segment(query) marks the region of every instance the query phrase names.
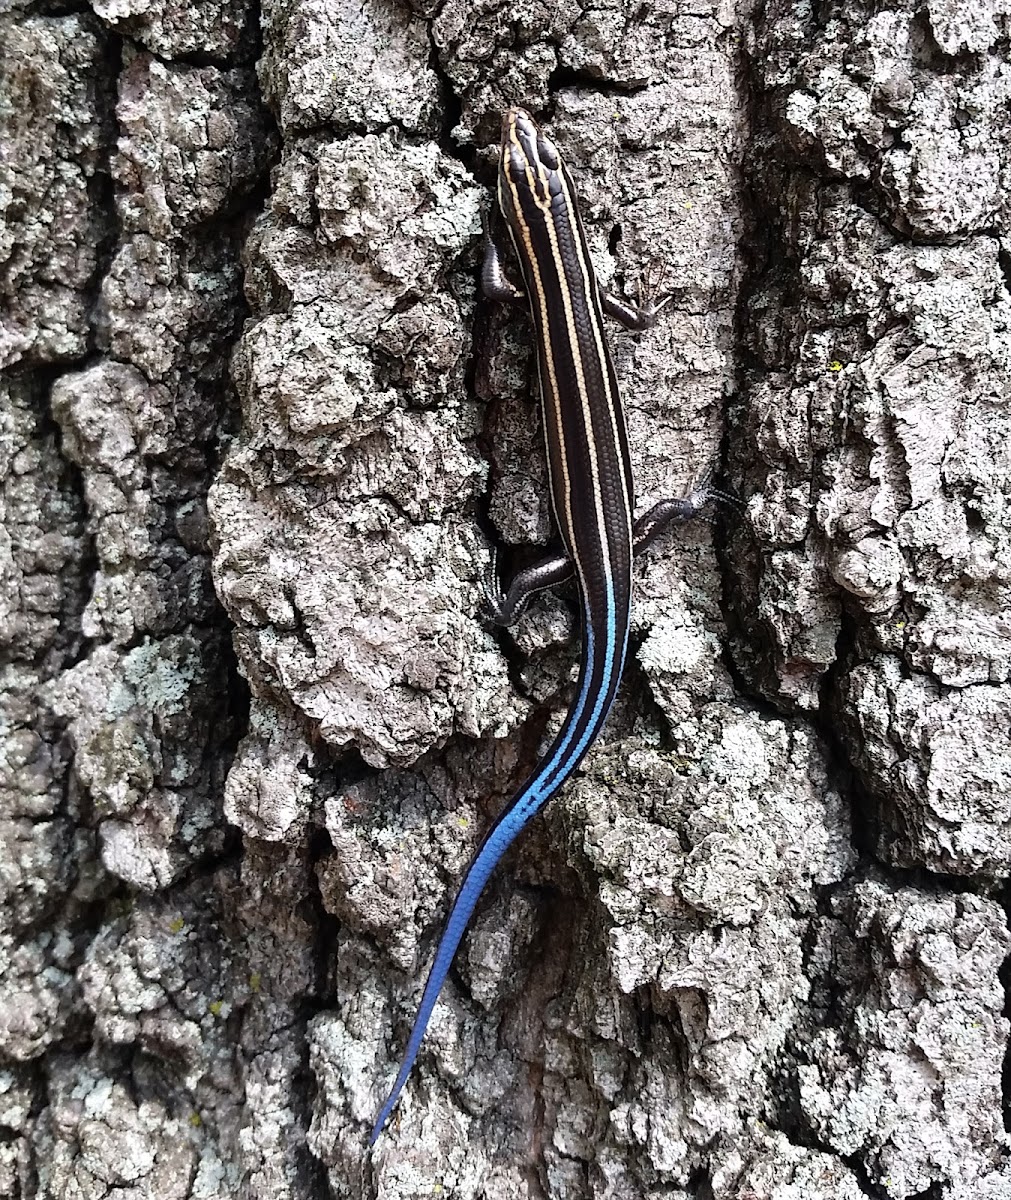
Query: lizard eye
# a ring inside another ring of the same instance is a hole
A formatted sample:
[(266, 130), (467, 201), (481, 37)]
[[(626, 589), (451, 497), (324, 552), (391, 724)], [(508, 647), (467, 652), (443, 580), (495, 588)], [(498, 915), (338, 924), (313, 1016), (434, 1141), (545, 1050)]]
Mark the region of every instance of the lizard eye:
[(549, 171), (557, 171), (560, 165), (560, 161), (558, 153), (553, 143), (542, 134), (538, 136), (537, 145), (537, 154), (540, 161)]
[(513, 182), (518, 183), (525, 179), (527, 166), (527, 159), (525, 154), (517, 147), (512, 147), (508, 156), (508, 172), (509, 176)]

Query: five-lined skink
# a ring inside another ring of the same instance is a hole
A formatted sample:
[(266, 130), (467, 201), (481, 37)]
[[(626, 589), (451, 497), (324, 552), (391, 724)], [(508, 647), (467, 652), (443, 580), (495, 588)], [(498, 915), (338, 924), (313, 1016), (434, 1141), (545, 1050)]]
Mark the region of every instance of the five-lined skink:
[(596, 280), (569, 173), (553, 143), (523, 109), (511, 107), (503, 118), (498, 180), (499, 207), (519, 262), (524, 288), (515, 287), (506, 277), (494, 239), (488, 235), (482, 284), (489, 297), (528, 303), (535, 333), (544, 430), (553, 507), (564, 550), (519, 573), (494, 603), (496, 621), (514, 621), (531, 593), (576, 575), (581, 599), (581, 661), (575, 698), (543, 759), (491, 826), (465, 873), (443, 929), (396, 1080), (374, 1123), (369, 1144), (374, 1144), (396, 1104), (413, 1065), (442, 985), (487, 879), (516, 837), (573, 774), (605, 722), (618, 688), (628, 647), (633, 557), (671, 521), (693, 518), (713, 495), (705, 481), (684, 498), (662, 501), (633, 524), (633, 487), (625, 419), (603, 326), (602, 311), (635, 330), (651, 326), (656, 309), (636, 310), (600, 290)]

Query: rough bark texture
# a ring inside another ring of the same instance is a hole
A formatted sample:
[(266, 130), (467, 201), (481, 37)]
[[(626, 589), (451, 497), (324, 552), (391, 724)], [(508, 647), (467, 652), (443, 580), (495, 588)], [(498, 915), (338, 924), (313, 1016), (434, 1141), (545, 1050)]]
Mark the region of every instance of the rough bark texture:
[[(1003, 1112), (1007, 876), (1011, 859), (1011, 16), (988, 0), (689, 5), (681, 0), (353, 0), (97, 0), (85, 5), (12, 2), (0, 14), (0, 731), (0, 1194), (27, 1200), (454, 1196), (717, 1200), (1003, 1200), (1011, 1195)], [(500, 113), (514, 102), (546, 118), (577, 179), (601, 280), (632, 295), (644, 278), (672, 296), (655, 331), (613, 337), (629, 418), (640, 510), (712, 467), (743, 505), (663, 540), (637, 573), (633, 663), (602, 742), (500, 870), (465, 943), (396, 1117), (370, 1157), (366, 1132), (392, 1078), (452, 887), (490, 819), (551, 737), (574, 680), (572, 595), (542, 596), (510, 634), (492, 633), (481, 613), (490, 529), (519, 560), (551, 536), (527, 323), (476, 296), (476, 267)]]

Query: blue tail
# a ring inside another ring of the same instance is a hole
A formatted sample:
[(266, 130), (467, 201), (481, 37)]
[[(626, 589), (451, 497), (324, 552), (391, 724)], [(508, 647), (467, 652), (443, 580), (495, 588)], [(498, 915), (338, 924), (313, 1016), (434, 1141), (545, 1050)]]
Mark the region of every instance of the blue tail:
[(396, 1080), (377, 1117), (368, 1142), (373, 1146), (392, 1112), (414, 1064), (432, 1012), (456, 952), (488, 878), (512, 843), (533, 817), (561, 787), (581, 761), (607, 717), (620, 678), (627, 642), (627, 627), (619, 646), (613, 634), (616, 622), (608, 620), (604, 654), (598, 675), (595, 669), (593, 628), (585, 613), (582, 666), (579, 695), (546, 757), (491, 827), (466, 872), (443, 931)]
[(432, 1012), (458, 947), (486, 882), (503, 854), (523, 827), (511, 822), (499, 822), (485, 841), (467, 872), (444, 929), (395, 1083), (377, 1117), (370, 1136), (370, 1146), (374, 1145), (397, 1102), (401, 1091), (412, 1069)]

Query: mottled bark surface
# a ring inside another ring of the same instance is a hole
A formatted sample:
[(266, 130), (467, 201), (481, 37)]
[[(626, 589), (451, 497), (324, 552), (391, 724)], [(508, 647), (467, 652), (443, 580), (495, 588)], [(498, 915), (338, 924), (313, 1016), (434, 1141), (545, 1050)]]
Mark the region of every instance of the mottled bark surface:
[[(1011, 1195), (1004, 1117), (1006, 903), (1011, 847), (1011, 72), (1008, 10), (992, 3), (707, 5), (553, 0), (264, 0), (98, 0), (86, 5), (13, 2), (0, 13), (0, 1192), (24, 1200), (364, 1197), (1003, 1200)], [(551, 738), (575, 679), (573, 595), (543, 595), (509, 634), (489, 628), (481, 599), (491, 531), (519, 564), (551, 536), (527, 322), (476, 295), (476, 267), (501, 109), (521, 102), (547, 121), (575, 176), (601, 281), (630, 295), (649, 281), (672, 297), (654, 331), (612, 337), (628, 411), (640, 511), (712, 467), (742, 505), (662, 539), (637, 571), (632, 658), (615, 713), (583, 769), (502, 865), (465, 942), (397, 1114), (370, 1157), (366, 1133), (395, 1072), (442, 916), (482, 830)]]

